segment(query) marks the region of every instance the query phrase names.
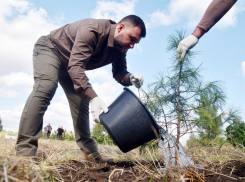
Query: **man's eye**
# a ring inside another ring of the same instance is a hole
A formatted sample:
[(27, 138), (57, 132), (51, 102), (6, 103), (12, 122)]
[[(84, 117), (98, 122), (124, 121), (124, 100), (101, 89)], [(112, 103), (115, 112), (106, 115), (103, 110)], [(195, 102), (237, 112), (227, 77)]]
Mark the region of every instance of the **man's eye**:
[(131, 37), (130, 38), (131, 42), (135, 42), (135, 39)]

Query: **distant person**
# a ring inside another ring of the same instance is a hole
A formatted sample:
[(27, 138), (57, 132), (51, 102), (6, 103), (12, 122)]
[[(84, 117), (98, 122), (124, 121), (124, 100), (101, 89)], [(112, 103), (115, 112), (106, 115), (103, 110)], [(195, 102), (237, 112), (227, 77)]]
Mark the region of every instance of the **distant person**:
[(190, 35), (181, 41), (178, 46), (177, 51), (178, 56), (183, 59), (186, 55), (189, 49), (193, 48), (198, 42), (200, 38), (212, 28), (229, 10), (236, 2), (238, 0), (213, 0), (205, 12), (201, 20), (192, 34), (193, 35)]
[(38, 148), (38, 140), (42, 133), (43, 117), (55, 93), (59, 83), (62, 87), (68, 100), (71, 112), (75, 134), (76, 142), (82, 153), (86, 153), (90, 159), (96, 162), (105, 162), (108, 160), (100, 155), (96, 141), (91, 138), (89, 119), (89, 103), (91, 106), (91, 111), (94, 122), (100, 123), (99, 116), (101, 111), (108, 112), (107, 106), (94, 90), (86, 73), (87, 70), (93, 70), (110, 64), (112, 68), (112, 75), (117, 82), (124, 86), (129, 86), (133, 85), (139, 89), (143, 83), (143, 76), (136, 73), (130, 73), (127, 68), (127, 61), (126, 56), (128, 50), (134, 48), (135, 44), (139, 43), (141, 39), (146, 36), (146, 28), (142, 19), (135, 15), (128, 15), (120, 20), (118, 23), (108, 19), (83, 19), (63, 26), (53, 31), (48, 35), (40, 37), (35, 44), (33, 54), (34, 79), (35, 81), (32, 92), (27, 100), (21, 116), (17, 141), (16, 146), (16, 155), (35, 156)]
[(57, 140), (62, 140), (63, 132), (64, 132), (63, 127), (62, 125), (61, 127), (57, 129)]
[(48, 139), (50, 138), (51, 130), (52, 132), (52, 127), (50, 126), (50, 122), (48, 125), (44, 127), (45, 134), (45, 138)]

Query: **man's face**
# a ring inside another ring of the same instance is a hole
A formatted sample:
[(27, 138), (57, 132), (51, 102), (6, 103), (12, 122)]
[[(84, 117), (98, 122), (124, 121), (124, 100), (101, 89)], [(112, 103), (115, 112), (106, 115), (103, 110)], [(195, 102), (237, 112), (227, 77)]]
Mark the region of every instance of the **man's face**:
[(141, 38), (141, 31), (140, 27), (133, 27), (133, 25), (129, 24), (120, 24), (118, 30), (119, 33), (118, 34), (114, 39), (114, 47), (119, 50), (122, 51), (126, 51), (131, 48), (134, 48), (134, 45), (138, 43), (140, 43), (139, 42)]

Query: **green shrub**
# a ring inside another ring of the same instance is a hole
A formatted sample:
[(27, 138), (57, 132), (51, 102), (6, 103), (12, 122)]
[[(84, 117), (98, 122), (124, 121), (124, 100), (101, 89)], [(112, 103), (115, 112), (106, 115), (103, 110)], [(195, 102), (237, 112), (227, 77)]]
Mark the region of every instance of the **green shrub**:
[(245, 146), (245, 123), (239, 119), (236, 120), (235, 120), (226, 128), (226, 132), (227, 140), (228, 141), (235, 146), (240, 145), (241, 145)]
[(96, 141), (97, 141), (97, 143), (105, 145), (113, 145), (115, 144), (113, 140), (106, 130), (103, 126), (97, 123), (98, 124), (95, 124), (92, 130), (91, 137), (92, 138)]
[(151, 153), (156, 152), (159, 147), (158, 141), (157, 140), (153, 140), (144, 144), (139, 147), (139, 151), (141, 155), (144, 154), (146, 154), (148, 149)]
[[(75, 141), (75, 134), (71, 131), (67, 132), (69, 131), (65, 130), (64, 131), (63, 135), (62, 140), (71, 141)], [(51, 134), (49, 139), (54, 140), (58, 139), (57, 138), (57, 130), (55, 130), (55, 133), (51, 133)], [(42, 136), (40, 137), (41, 139), (45, 139), (45, 132), (42, 132)]]
[(3, 128), (2, 123), (2, 119), (0, 117), (0, 132), (1, 132)]
[(75, 141), (75, 134), (71, 131), (67, 132), (69, 131), (64, 130), (64, 137), (62, 137), (62, 140), (71, 141)]

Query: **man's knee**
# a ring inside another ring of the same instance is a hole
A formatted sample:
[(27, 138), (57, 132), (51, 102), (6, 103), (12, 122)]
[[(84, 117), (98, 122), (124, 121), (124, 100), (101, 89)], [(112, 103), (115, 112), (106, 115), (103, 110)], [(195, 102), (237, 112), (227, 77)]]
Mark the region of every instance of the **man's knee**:
[(33, 89), (38, 97), (45, 99), (52, 99), (52, 97), (53, 97), (56, 90), (58, 86), (58, 83), (51, 80), (38, 80), (35, 84)]

